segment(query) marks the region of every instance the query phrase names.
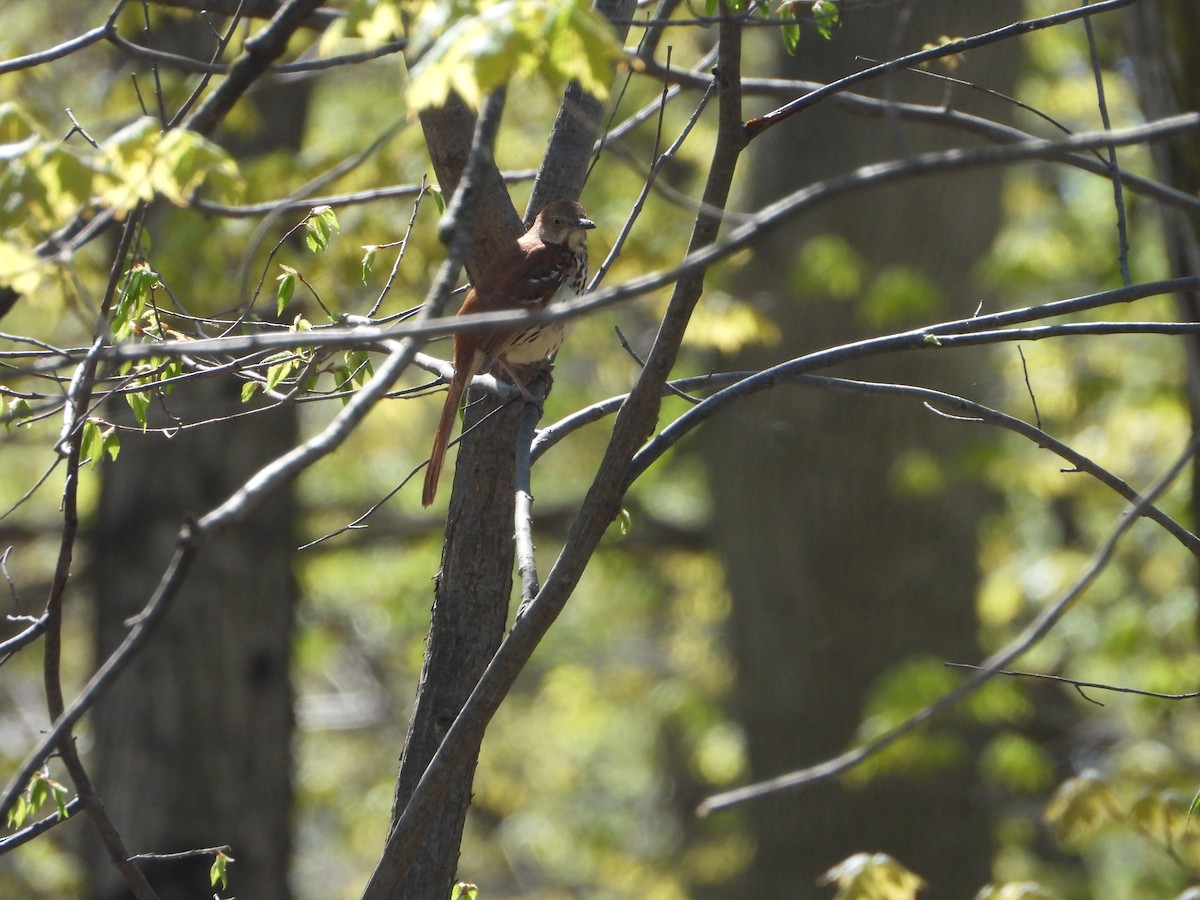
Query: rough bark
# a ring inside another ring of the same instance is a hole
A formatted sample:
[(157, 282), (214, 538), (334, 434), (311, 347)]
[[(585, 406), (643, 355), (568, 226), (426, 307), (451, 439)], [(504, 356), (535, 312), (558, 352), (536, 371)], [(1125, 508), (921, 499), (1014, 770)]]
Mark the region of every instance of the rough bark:
[[(464, 431), (483, 421), (459, 446), (437, 586), (419, 688), (400, 766), (393, 806), (393, 824), (399, 818), (443, 737), (501, 643), (512, 589), (515, 443), (523, 407), (516, 403), (496, 412), (496, 399), (470, 392)], [(421, 848), (394, 896), (419, 900), (447, 895), (453, 884), (478, 749), (429, 826)], [(598, 103), (569, 87), (559, 118), (534, 193), (552, 199), (577, 196), (588, 154), (599, 130)], [(493, 165), (473, 196), (468, 272), (480, 273), (498, 248), (524, 230), (499, 175)], [(476, 117), (454, 95), (444, 108), (422, 112), (421, 121), (438, 181), (450, 194), (457, 186), (468, 157)], [(628, 17), (632, 2), (621, 0), (607, 5), (618, 15)], [(579, 116), (581, 104), (594, 112)]]

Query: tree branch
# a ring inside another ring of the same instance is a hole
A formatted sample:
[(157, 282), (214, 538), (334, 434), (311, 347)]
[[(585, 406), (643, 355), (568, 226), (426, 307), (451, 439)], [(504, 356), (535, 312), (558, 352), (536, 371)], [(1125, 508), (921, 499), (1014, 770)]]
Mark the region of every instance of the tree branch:
[(704, 816), (755, 799), (783, 791), (797, 789), (844, 773), (954, 707), (1038, 642), (1066, 613), (1108, 565), (1119, 541), (1144, 512), (1190, 462), (1200, 445), (1200, 441), (1193, 439), (1159, 481), (1141, 500), (1128, 508), (1073, 585), (1029, 623), (1017, 638), (983, 662), (979, 671), (945, 696), (878, 738), (817, 765), (761, 782), (711, 796), (698, 807), (697, 814)]

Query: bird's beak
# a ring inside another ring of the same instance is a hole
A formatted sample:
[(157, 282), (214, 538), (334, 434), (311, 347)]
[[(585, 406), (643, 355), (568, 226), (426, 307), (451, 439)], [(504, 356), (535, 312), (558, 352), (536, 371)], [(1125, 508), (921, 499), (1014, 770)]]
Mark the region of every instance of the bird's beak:
[(597, 227), (595, 222), (589, 219), (584, 218), (579, 220), (576, 227), (587, 230), (595, 229)]

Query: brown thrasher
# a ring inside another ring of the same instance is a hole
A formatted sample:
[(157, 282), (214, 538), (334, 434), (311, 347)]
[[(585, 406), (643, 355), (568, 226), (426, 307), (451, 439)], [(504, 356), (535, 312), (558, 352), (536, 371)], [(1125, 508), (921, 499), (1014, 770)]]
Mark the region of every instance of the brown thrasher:
[[(539, 311), (557, 299), (576, 297), (584, 292), (588, 273), (586, 231), (596, 227), (577, 202), (560, 199), (544, 207), (528, 231), (501, 252), (472, 287), (459, 311), (458, 316), (490, 312)], [(458, 332), (454, 335), (453, 356), (454, 369), (435, 436), (424, 484), (422, 502), (425, 507), (433, 503), (451, 432), (463, 394), (475, 374), (498, 362), (528, 401), (533, 399), (512, 366), (539, 362), (554, 354), (560, 348), (569, 326), (564, 320), (528, 326)]]

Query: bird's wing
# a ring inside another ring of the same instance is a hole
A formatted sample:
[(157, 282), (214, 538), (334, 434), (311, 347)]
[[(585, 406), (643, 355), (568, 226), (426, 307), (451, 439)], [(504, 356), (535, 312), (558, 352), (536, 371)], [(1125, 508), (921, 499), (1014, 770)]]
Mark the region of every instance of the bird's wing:
[(571, 252), (564, 246), (539, 242), (521, 247), (521, 252), (508, 255), (488, 272), (489, 277), (477, 289), (481, 301), (478, 311), (516, 310), (520, 309), (535, 310), (541, 309), (550, 301), (566, 279), (572, 260)]

